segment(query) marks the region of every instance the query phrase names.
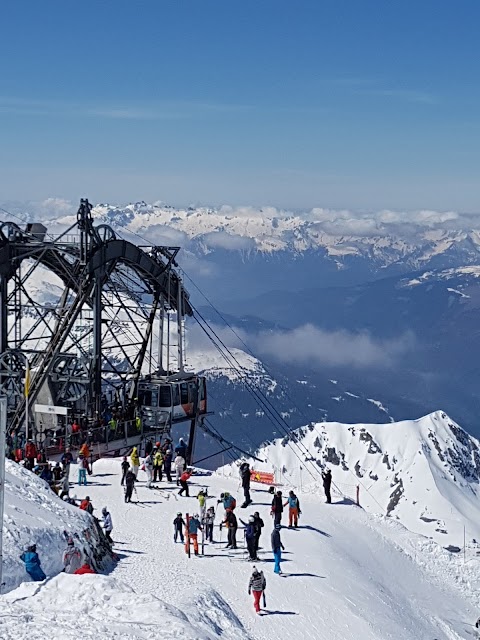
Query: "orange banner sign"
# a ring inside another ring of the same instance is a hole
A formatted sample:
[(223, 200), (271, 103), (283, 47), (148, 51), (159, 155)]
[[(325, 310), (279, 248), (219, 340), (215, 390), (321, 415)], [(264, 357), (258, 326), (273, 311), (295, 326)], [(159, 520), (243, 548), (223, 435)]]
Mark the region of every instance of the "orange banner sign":
[(270, 485), (274, 484), (274, 474), (270, 473), (251, 470), (251, 481), (257, 482), (265, 484), (270, 484)]

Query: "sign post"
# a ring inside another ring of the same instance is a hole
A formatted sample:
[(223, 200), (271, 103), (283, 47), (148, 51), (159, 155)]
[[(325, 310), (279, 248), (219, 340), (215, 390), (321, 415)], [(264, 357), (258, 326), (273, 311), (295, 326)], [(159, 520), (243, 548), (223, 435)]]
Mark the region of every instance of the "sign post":
[(4, 508), (5, 476), (5, 463), (6, 433), (7, 411), (7, 398), (3, 395), (0, 399), (0, 593), (1, 595), (3, 584), (3, 530)]

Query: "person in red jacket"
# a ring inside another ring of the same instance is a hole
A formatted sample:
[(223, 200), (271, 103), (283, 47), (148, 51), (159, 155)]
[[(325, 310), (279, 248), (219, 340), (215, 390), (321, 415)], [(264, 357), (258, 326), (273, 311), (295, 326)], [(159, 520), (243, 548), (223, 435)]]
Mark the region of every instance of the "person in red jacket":
[(37, 449), (35, 445), (31, 439), (29, 439), (25, 447), (25, 457), (27, 460), (29, 465), (29, 469), (32, 470), (35, 463), (35, 457), (36, 459), (38, 453)]
[(74, 575), (93, 574), (97, 573), (96, 572), (96, 571), (92, 569), (88, 563), (86, 562), (78, 569), (74, 572)]
[(192, 474), (191, 470), (187, 469), (188, 470), (184, 471), (180, 478), (180, 482), (181, 488), (179, 491), (179, 495), (183, 495), (184, 490), (185, 492), (186, 497), (189, 497), (189, 492), (188, 481)]

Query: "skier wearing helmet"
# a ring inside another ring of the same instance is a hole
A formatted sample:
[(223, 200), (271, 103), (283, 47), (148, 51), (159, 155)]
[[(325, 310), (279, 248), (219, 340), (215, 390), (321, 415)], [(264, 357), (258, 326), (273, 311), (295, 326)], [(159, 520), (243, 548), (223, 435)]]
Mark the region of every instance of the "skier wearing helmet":
[(281, 541), (280, 532), (281, 527), (280, 523), (275, 525), (271, 535), (271, 544), (274, 557), (275, 564), (274, 571), (277, 575), (282, 573), (280, 565), (281, 559), (281, 551), (285, 549)]
[(256, 552), (256, 540), (255, 535), (256, 531), (255, 524), (255, 519), (253, 515), (248, 518), (248, 523), (246, 523), (240, 519), (240, 521), (245, 527), (244, 531), (246, 543), (248, 549), (249, 555), (249, 560), (253, 561), (258, 560)]
[(193, 543), (195, 556), (199, 554), (198, 541), (198, 530), (202, 531), (202, 527), (199, 519), (199, 515), (196, 514), (192, 517), (190, 517), (188, 525), (188, 537), (186, 541), (185, 547), (187, 554), (191, 540)]
[[(262, 571), (258, 571), (258, 570), (254, 565), (252, 575), (249, 582), (248, 589), (249, 595), (253, 590), (254, 602), (254, 607), (256, 612), (259, 613), (260, 611), (260, 598), (266, 587), (266, 580)], [(264, 598), (264, 607), (265, 605), (265, 596)]]

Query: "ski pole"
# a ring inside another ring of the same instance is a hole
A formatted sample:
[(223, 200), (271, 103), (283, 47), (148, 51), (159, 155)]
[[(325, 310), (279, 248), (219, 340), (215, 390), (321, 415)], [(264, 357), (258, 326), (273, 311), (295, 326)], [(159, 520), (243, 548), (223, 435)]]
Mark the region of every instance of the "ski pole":
[(266, 600), (265, 593), (263, 590), (263, 606), (266, 607)]

